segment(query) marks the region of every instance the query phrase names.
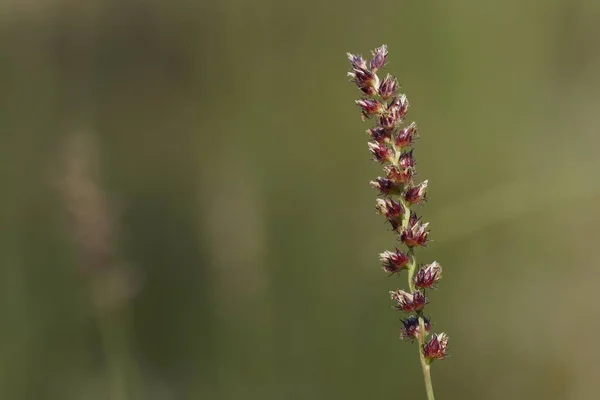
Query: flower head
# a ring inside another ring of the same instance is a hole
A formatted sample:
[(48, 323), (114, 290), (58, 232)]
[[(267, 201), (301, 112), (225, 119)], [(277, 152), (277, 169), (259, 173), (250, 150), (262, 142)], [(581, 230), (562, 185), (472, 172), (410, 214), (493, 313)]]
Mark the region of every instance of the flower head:
[(435, 360), (440, 360), (445, 358), (447, 354), (448, 343), (449, 339), (445, 333), (441, 333), (439, 334), (433, 334), (429, 341), (423, 345), (423, 353), (430, 363)]
[(387, 272), (391, 274), (397, 273), (407, 268), (409, 261), (409, 256), (396, 248), (396, 252), (386, 251), (380, 254), (380, 259), (382, 263), (382, 269)]
[(399, 157), (398, 164), (402, 169), (411, 168), (415, 166), (415, 160), (413, 154), (413, 150), (409, 150), (411, 151), (402, 152)]
[(417, 272), (414, 278), (414, 283), (416, 288), (426, 289), (435, 288), (437, 283), (442, 277), (442, 269), (440, 264), (436, 261), (432, 262), (432, 263), (422, 267)]
[(375, 100), (369, 99), (361, 99), (354, 102), (360, 107), (362, 112), (363, 118), (370, 118), (376, 115), (381, 115), (384, 110), (384, 106), (379, 102)]
[(408, 106), (408, 102), (403, 94), (402, 96), (394, 98), (387, 107), (380, 117), (380, 125), (386, 129), (391, 130), (395, 129), (402, 123), (407, 111)]
[(386, 178), (379, 177), (374, 180), (370, 182), (371, 186), (379, 190), (381, 195), (388, 196), (394, 194), (399, 194), (403, 188), (395, 182), (391, 180)]
[(394, 139), (394, 144), (399, 148), (410, 146), (414, 143), (414, 140), (418, 137), (417, 130), (417, 126), (414, 122), (399, 131)]
[(371, 141), (373, 142), (368, 142), (368, 146), (375, 160), (381, 163), (389, 162), (393, 162), (394, 155), (391, 149), (384, 144), (376, 141)]
[(375, 49), (372, 53), (373, 57), (370, 62), (370, 67), (373, 72), (377, 72), (377, 70), (381, 69), (385, 64), (388, 54), (387, 45), (383, 45), (380, 47)]
[(409, 104), (407, 97), (405, 95), (401, 95), (394, 98), (388, 107), (388, 112), (395, 116), (396, 121), (402, 122), (408, 110)]
[(379, 81), (377, 75), (365, 69), (356, 69), (353, 71), (348, 73), (348, 76), (350, 76), (352, 81), (357, 85), (362, 92), (368, 96), (373, 96), (377, 91), (379, 85)]
[(390, 132), (394, 130), (401, 122), (397, 117), (398, 116), (388, 111), (385, 112), (381, 114), (379, 122), (382, 127)]
[[(400, 337), (403, 339), (413, 340), (419, 336), (420, 332), (419, 317), (412, 315), (405, 319), (401, 319), (402, 326), (400, 332)], [(429, 319), (425, 317), (422, 317), (424, 321), (425, 333), (426, 335), (429, 331), (431, 326)]]
[(390, 291), (391, 298), (396, 302), (396, 308), (399, 310), (404, 311), (409, 313), (414, 312), (421, 311), (428, 301), (424, 294), (420, 291), (416, 291), (412, 293), (405, 292), (404, 290), (397, 290), (395, 291)]
[(426, 200), (426, 194), (428, 181), (426, 180), (419, 184), (420, 185), (413, 186), (407, 189), (404, 195), (406, 201), (411, 204), (419, 204)]
[(361, 56), (348, 53), (348, 58), (352, 66), (352, 71), (348, 72), (348, 76), (350, 76), (352, 81), (357, 85), (362, 92), (369, 96), (376, 94), (379, 86), (379, 79), (375, 72), (377, 71), (370, 71), (365, 61)]
[(392, 97), (395, 96), (398, 89), (398, 83), (396, 79), (389, 74), (388, 73), (382, 81), (380, 85), (378, 90), (379, 96), (385, 100), (387, 100)]
[(405, 184), (411, 182), (413, 177), (414, 171), (413, 167), (402, 168), (397, 165), (389, 165), (384, 168), (386, 174), (386, 178), (394, 182), (401, 184)]
[(375, 141), (380, 143), (389, 142), (391, 137), (391, 131), (388, 130), (378, 125), (372, 128), (371, 128), (366, 131), (369, 135), (371, 139)]
[(351, 64), (353, 69), (358, 69), (367, 70), (367, 65), (365, 60), (361, 55), (357, 55), (349, 53), (347, 53), (348, 58)]
[(401, 220), (404, 214), (404, 207), (400, 203), (389, 198), (384, 199), (380, 198), (376, 200), (376, 209), (380, 214), (384, 215), (391, 225), (392, 229), (396, 230), (400, 226)]
[(425, 246), (428, 240), (429, 231), (428, 228), (429, 223), (422, 223), (419, 218), (418, 219), (414, 213), (412, 213), (407, 226), (400, 234), (400, 239), (406, 246), (410, 247)]

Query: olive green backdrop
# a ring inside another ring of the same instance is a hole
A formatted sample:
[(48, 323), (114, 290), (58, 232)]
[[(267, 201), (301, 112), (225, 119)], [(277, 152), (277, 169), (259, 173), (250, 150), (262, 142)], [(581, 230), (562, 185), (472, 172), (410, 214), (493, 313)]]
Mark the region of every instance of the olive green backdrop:
[[(595, 399), (600, 389), (597, 332), (600, 327), (598, 248), (600, 216), (599, 108), (600, 104), (600, 3), (582, 0), (489, 1), (459, 0), (345, 1), (5, 0), (0, 3), (0, 398), (9, 400), (342, 399), (423, 399), (424, 391), (416, 348), (398, 340), (398, 315), (390, 306), (388, 291), (404, 285), (404, 278), (386, 277), (378, 265), (377, 254), (398, 244), (374, 211), (375, 192), (367, 183), (380, 172), (368, 155), (364, 124), (353, 101), (358, 91), (348, 81), (346, 51), (365, 53), (384, 42), (390, 47), (389, 71), (398, 76), (411, 103), (410, 119), (418, 122), (421, 134), (415, 151), (420, 177), (430, 179), (430, 201), (420, 211), (431, 224), (433, 244), (417, 254), (421, 262), (440, 261), (445, 276), (428, 309), (436, 328), (451, 336), (451, 357), (432, 366), (438, 399)], [(80, 131), (92, 136), (100, 187), (116, 219), (112, 248), (123, 268), (135, 276), (136, 289), (116, 307), (100, 311), (90, 295), (95, 273), (78, 255), (59, 181), (65, 141)]]

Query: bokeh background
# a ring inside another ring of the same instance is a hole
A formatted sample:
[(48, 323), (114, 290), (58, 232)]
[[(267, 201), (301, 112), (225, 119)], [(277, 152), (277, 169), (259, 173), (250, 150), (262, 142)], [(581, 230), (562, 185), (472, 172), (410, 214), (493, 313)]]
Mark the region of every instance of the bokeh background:
[(367, 184), (380, 170), (369, 158), (363, 124), (353, 103), (358, 91), (348, 81), (346, 51), (366, 54), (384, 42), (390, 46), (389, 71), (398, 76), (411, 103), (410, 119), (418, 122), (421, 134), (416, 151), (420, 176), (430, 180), (430, 201), (420, 211), (432, 228), (433, 245), (417, 254), (421, 262), (440, 261), (446, 274), (428, 309), (437, 330), (450, 333), (452, 357), (432, 366), (436, 395), (441, 399), (595, 399), (600, 388), (597, 337), (600, 326), (598, 248), (600, 217), (600, 168), (598, 122), (600, 103), (600, 3), (586, 0), (481, 1), (467, 0), (371, 1), (3, 0), (0, 4), (0, 183), (0, 399), (120, 400), (231, 399), (419, 399), (425, 396), (416, 348), (398, 340), (398, 315), (390, 306), (388, 291), (404, 285), (405, 278), (385, 277), (376, 255), (397, 243), (373, 208), (375, 193)]

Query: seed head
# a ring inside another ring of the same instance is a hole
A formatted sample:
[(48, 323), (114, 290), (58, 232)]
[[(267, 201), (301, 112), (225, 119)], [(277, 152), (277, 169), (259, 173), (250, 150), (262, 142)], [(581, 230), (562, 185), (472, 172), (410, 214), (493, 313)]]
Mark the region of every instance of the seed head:
[(395, 307), (399, 310), (404, 311), (409, 313), (414, 312), (421, 311), (428, 301), (424, 294), (420, 291), (416, 291), (411, 294), (402, 290), (398, 290), (394, 291), (390, 291), (391, 298), (397, 303)]
[(436, 288), (437, 282), (441, 279), (442, 275), (442, 269), (440, 264), (436, 261), (432, 262), (432, 263), (422, 267), (416, 274), (414, 278), (414, 283), (417, 288), (425, 289)]
[(430, 363), (435, 360), (440, 360), (445, 358), (447, 354), (448, 343), (449, 339), (445, 333), (441, 333), (439, 334), (433, 334), (429, 341), (423, 345), (423, 353)]
[(386, 251), (380, 254), (380, 259), (382, 263), (382, 269), (387, 272), (391, 274), (397, 273), (407, 268), (409, 261), (409, 256), (396, 248), (396, 252)]

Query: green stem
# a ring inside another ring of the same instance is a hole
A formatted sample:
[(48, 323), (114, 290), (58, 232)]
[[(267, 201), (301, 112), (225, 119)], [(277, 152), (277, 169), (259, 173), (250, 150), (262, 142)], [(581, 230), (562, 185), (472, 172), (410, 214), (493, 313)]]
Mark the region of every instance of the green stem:
[(106, 359), (106, 369), (108, 384), (108, 400), (129, 400), (128, 380), (127, 377), (129, 372), (128, 341), (127, 333), (123, 327), (120, 314), (121, 310), (106, 310), (98, 307), (97, 312), (98, 324), (102, 341), (103, 352)]
[(410, 292), (412, 293), (416, 290), (414, 282), (414, 275), (416, 271), (416, 260), (414, 254), (414, 250), (411, 246), (408, 251), (408, 256), (410, 257), (410, 261), (408, 267), (408, 283)]
[(435, 400), (430, 370), (430, 366), (424, 356), (422, 351), (420, 349), (420, 354), (421, 362), (424, 378), (427, 396), (427, 400)]
[(131, 339), (132, 329), (131, 306), (126, 299), (121, 300), (114, 299), (115, 293), (111, 292), (110, 283), (107, 277), (99, 275), (94, 277), (91, 283), (92, 294), (96, 317), (106, 365), (106, 376), (108, 389), (107, 400), (130, 400), (138, 397), (139, 371), (133, 356)]
[(423, 352), (423, 348), (425, 341), (425, 326), (423, 317), (419, 314), (419, 332), (418, 339), (419, 347), (419, 355), (423, 373), (427, 396), (427, 400), (434, 400), (434, 394), (431, 376), (430, 369), (430, 365), (428, 361), (425, 357)]
[[(430, 370), (430, 365), (423, 352), (426, 336), (425, 322), (421, 312), (418, 315), (419, 326), (418, 337), (417, 336), (419, 354), (426, 390), (428, 400), (434, 400), (434, 394)], [(410, 260), (408, 268), (408, 286), (412, 294), (416, 289), (414, 282), (414, 275), (417, 269), (416, 260), (414, 253), (414, 248), (410, 247), (408, 253)]]

